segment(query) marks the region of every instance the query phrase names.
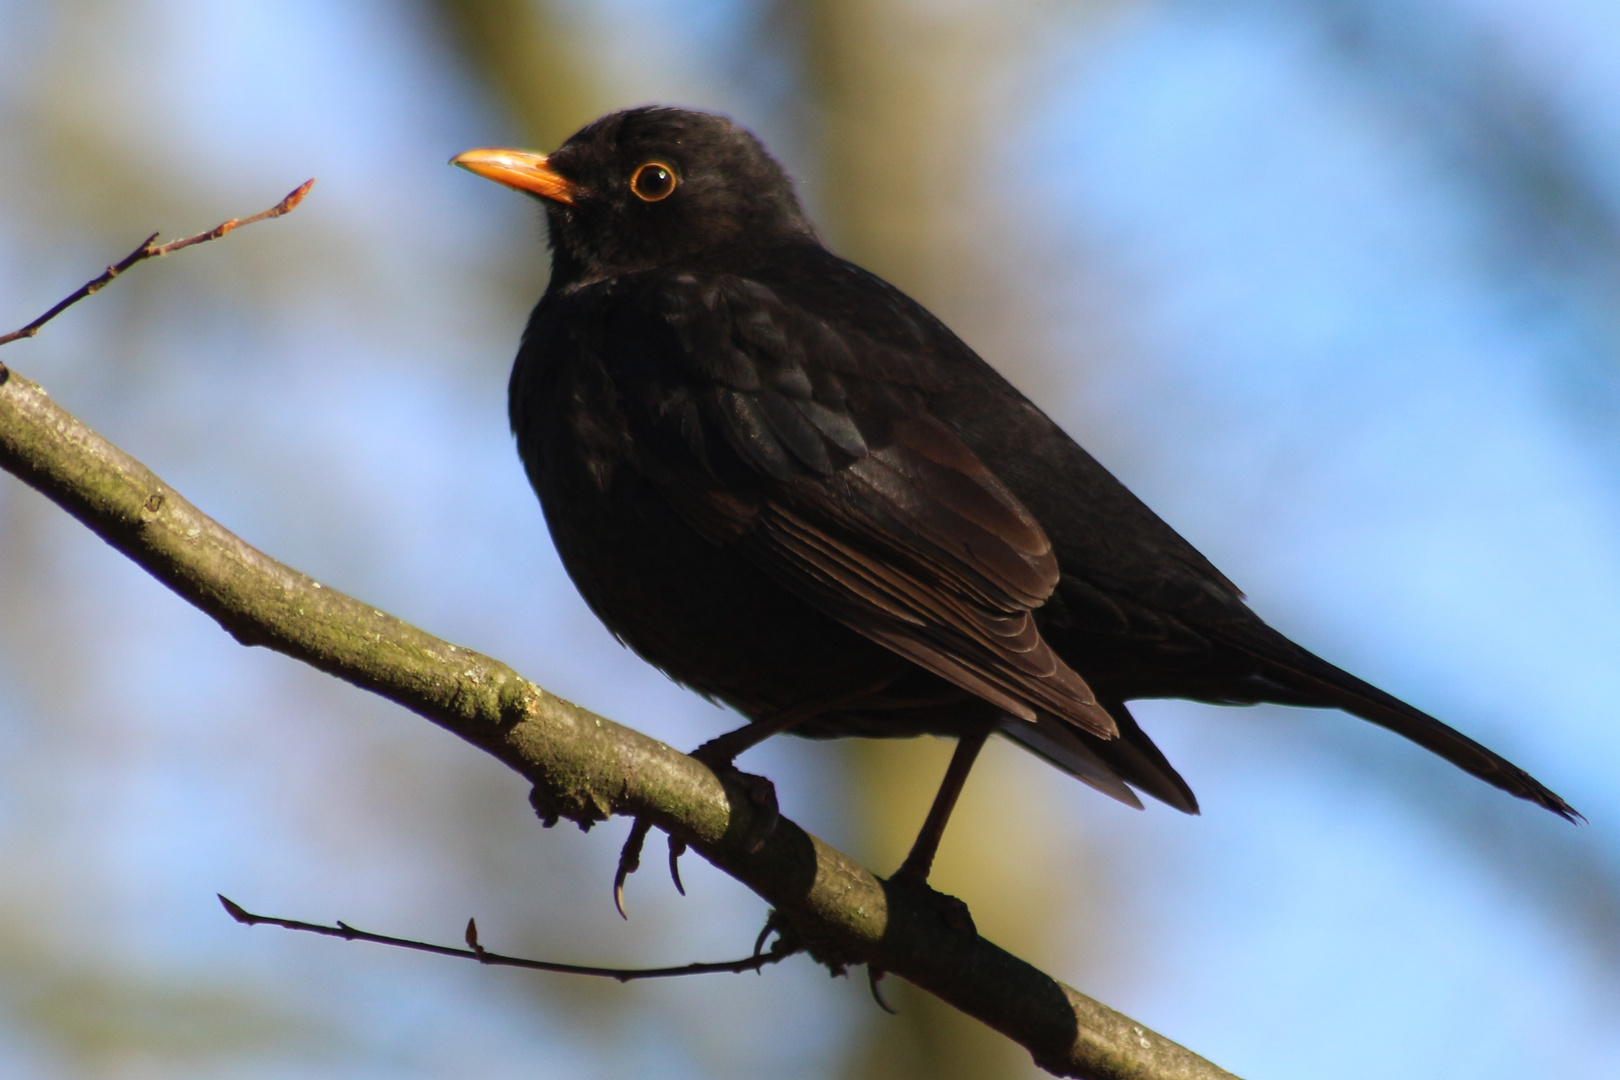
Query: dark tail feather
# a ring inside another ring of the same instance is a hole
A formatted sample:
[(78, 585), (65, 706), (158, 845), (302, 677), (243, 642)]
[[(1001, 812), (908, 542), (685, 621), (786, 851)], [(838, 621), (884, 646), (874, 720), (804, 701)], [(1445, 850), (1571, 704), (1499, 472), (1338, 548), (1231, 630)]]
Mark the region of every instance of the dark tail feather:
[(1191, 789), (1134, 719), (1122, 701), (1100, 701), (1118, 725), (1119, 737), (1110, 741), (1086, 736), (1085, 740), (1094, 752), (1130, 783), (1142, 791), (1187, 814), (1198, 815), (1200, 811), (1196, 797)]
[(1121, 701), (1099, 701), (1118, 726), (1118, 738), (1102, 739), (1048, 713), (1040, 713), (1035, 723), (1010, 717), (1000, 726), (1003, 733), (1080, 780), (1122, 802), (1139, 809), (1142, 805), (1130, 788), (1134, 787), (1187, 814), (1198, 815), (1200, 810), (1194, 793), (1135, 721)]
[(1075, 726), (1043, 711), (1034, 722), (1009, 716), (1000, 726), (1002, 733), (1057, 767), (1099, 791), (1135, 809), (1142, 809), (1142, 803), (1117, 770), (1099, 756), (1094, 747), (1100, 740), (1082, 734)]
[(1320, 707), (1337, 707), (1404, 736), (1490, 784), (1543, 807), (1572, 822), (1586, 819), (1539, 781), (1504, 758), (1438, 720), (1288, 642), (1292, 654), (1284, 660), (1274, 655), (1260, 656), (1272, 666), (1267, 675), (1317, 699)]

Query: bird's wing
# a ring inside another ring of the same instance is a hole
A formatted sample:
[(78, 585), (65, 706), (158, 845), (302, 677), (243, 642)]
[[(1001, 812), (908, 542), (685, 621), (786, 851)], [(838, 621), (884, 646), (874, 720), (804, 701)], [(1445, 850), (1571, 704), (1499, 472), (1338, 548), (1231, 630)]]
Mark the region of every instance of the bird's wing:
[(735, 275), (666, 275), (631, 292), (606, 319), (602, 349), (632, 435), (645, 449), (650, 475), (677, 512), (712, 542), (734, 545), (792, 591), (851, 628), (1024, 720), (1046, 711), (1106, 739), (1116, 734), (1114, 722), (1083, 681), (1043, 640), (1031, 614), (1049, 597), (1060, 576), (1049, 540), (1032, 515), (950, 429), (928, 414), (919, 395), (885, 376), (884, 350), (895, 348), (838, 320), (821, 319), (757, 283)]

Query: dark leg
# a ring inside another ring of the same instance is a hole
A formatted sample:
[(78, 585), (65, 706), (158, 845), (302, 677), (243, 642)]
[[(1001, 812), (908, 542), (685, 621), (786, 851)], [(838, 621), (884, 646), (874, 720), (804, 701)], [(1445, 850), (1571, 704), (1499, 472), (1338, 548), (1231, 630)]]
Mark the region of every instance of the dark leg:
[(877, 682), (838, 696), (800, 704), (717, 737), (694, 750), (691, 755), (716, 771), (727, 770), (743, 785), (751, 802), (763, 812), (754, 846), (761, 846), (774, 831), (779, 815), (774, 787), (768, 779), (736, 770), (732, 763), (736, 756), (773, 735), (785, 732), (810, 719), (854, 705), (882, 691), (900, 676), (896, 672)]
[(969, 773), (991, 730), (986, 726), (965, 733), (960, 737), (946, 774), (923, 826), (909, 854), (891, 880), (897, 884), (926, 887), (926, 883), (947, 822), (964, 786)]
[[(758, 842), (761, 846), (774, 830), (778, 812), (774, 787), (766, 778), (735, 771), (732, 760), (738, 755), (768, 738), (824, 713), (847, 707), (884, 689), (899, 677), (899, 673), (885, 677), (882, 681), (834, 698), (801, 704), (724, 734), (701, 745), (690, 754), (716, 771), (730, 770), (742, 781), (750, 799), (763, 813)], [(639, 857), (651, 823), (638, 816), (621, 853), (613, 884), (616, 909), (624, 918), (623, 891), (625, 879), (639, 867)], [(684, 895), (677, 860), (686, 849), (684, 842), (671, 837), (669, 852), (670, 873), (678, 891)]]
[(803, 703), (719, 736), (701, 745), (690, 754), (709, 765), (729, 764), (735, 757), (772, 736), (789, 730), (797, 725), (822, 714), (847, 707), (883, 690), (898, 678), (897, 674), (888, 676), (881, 681), (835, 698)]
[(691, 752), (692, 756), (710, 765), (729, 764), (735, 757), (772, 736), (786, 731), (825, 710), (823, 704), (818, 702), (794, 707), (762, 720), (755, 721), (706, 742)]

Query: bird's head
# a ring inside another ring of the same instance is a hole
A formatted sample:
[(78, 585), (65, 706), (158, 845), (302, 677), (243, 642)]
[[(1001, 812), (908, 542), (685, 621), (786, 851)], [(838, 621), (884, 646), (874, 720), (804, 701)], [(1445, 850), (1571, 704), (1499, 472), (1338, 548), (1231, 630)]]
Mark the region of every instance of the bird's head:
[(550, 156), (510, 149), (476, 149), (453, 158), (451, 163), (541, 199), (547, 210), (554, 260), (553, 285), (570, 285), (635, 271), (686, 262), (730, 248), (767, 246), (815, 240), (785, 172), (752, 135), (725, 118), (683, 109), (645, 107), (610, 114), (582, 128)]

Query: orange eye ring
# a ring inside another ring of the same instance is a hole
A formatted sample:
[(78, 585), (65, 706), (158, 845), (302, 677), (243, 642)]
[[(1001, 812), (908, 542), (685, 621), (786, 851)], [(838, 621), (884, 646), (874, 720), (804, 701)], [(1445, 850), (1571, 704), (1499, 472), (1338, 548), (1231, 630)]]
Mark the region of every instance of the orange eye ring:
[(655, 202), (663, 200), (673, 193), (678, 183), (678, 179), (674, 169), (668, 164), (657, 161), (649, 161), (638, 167), (632, 175), (629, 186), (634, 194), (644, 202)]

